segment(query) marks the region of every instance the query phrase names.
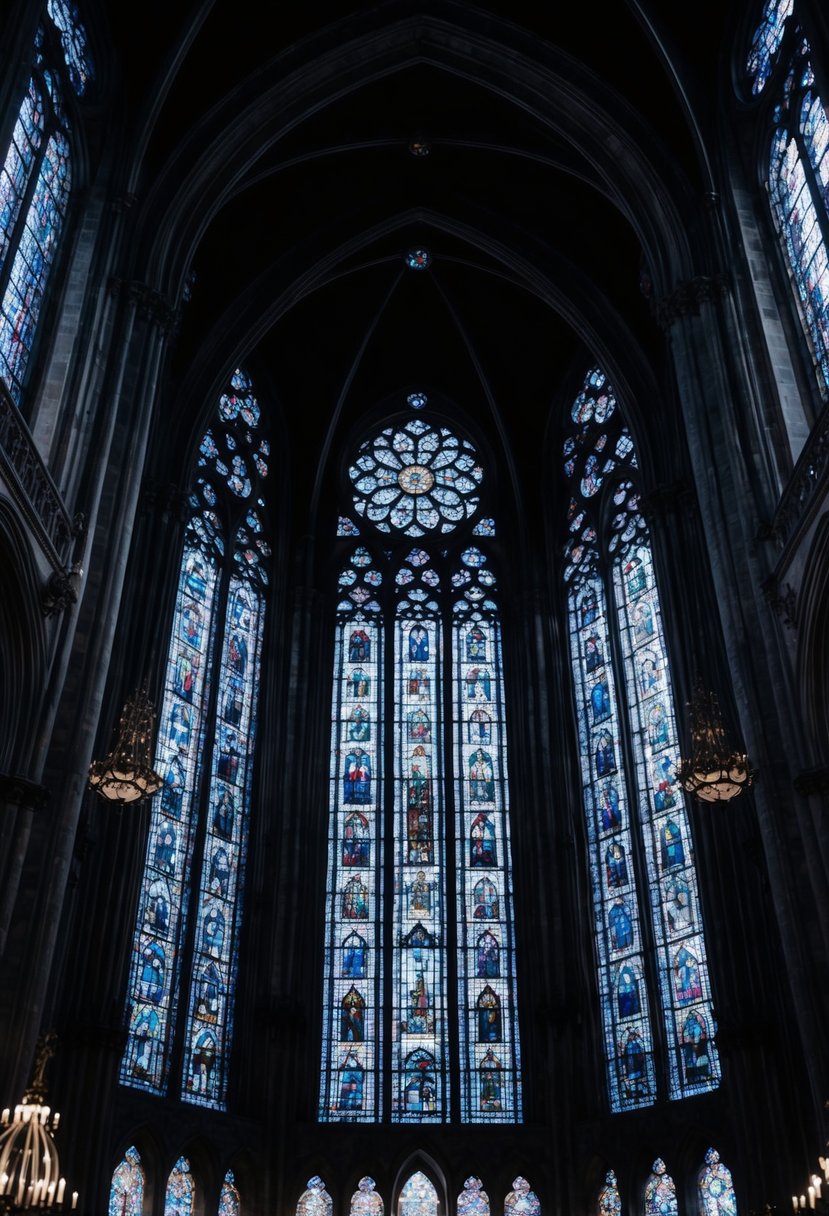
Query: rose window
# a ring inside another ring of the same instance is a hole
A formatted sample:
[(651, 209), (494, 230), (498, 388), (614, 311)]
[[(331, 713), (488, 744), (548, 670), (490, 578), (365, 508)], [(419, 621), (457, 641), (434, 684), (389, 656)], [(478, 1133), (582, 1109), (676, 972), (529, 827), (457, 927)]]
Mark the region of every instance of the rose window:
[(355, 512), (374, 523), (381, 532), (401, 531), (412, 538), (435, 531), (447, 533), (476, 512), (479, 504), (478, 494), (483, 475), (474, 446), (445, 427), (435, 427), (419, 418), (400, 426), (388, 428), (361, 445), (355, 463), (349, 468)]

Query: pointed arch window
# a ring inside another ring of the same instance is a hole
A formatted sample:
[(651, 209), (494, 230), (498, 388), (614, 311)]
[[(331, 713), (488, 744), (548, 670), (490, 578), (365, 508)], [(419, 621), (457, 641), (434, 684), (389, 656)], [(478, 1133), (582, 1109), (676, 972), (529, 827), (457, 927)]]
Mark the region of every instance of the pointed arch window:
[(52, 20), (37, 31), (31, 74), (16, 119), (0, 175), (0, 373), (14, 402), (19, 405), (50, 277), (66, 222), (71, 184), (70, 125), (64, 105), (66, 76), (75, 92), (80, 95), (94, 75), (85, 32), (74, 5), (52, 0), (47, 9)]
[(305, 1190), (298, 1201), (296, 1209), (296, 1216), (332, 1216), (333, 1206), (332, 1200), (321, 1177), (315, 1175), (308, 1182)]
[(721, 1160), (717, 1149), (709, 1148), (706, 1152), (703, 1165), (699, 1173), (697, 1183), (700, 1216), (736, 1216), (737, 1210), (736, 1197), (731, 1172)]
[(463, 1192), (457, 1197), (457, 1216), (490, 1216), (490, 1207), (488, 1194), (483, 1188), (481, 1180), (477, 1177), (471, 1176), (465, 1180)]
[[(614, 1112), (650, 1105), (664, 1087), (673, 1100), (715, 1088), (719, 1084), (720, 1072), (689, 820), (676, 772), (679, 755), (670, 673), (649, 534), (639, 504), (637, 455), (603, 371), (591, 370), (572, 408), (570, 430), (564, 444), (564, 472), (570, 489), (565, 564), (571, 652), (594, 907), (594, 933), (610, 1101)], [(654, 1023), (661, 1022), (668, 1050), (656, 1059)]]
[(127, 1002), (128, 1038), (120, 1073), (121, 1083), (159, 1094), (167, 1090), (174, 1043), (179, 1041), (184, 1064), (178, 1086), (185, 1101), (222, 1109), (226, 1100), (253, 767), (269, 547), (263, 484), (268, 471), (269, 447), (262, 433), (260, 410), (248, 376), (237, 370), (220, 401), (214, 422), (201, 441), (197, 477), (190, 497), (166, 667), (155, 766), (164, 777), (163, 789), (153, 802), (134, 941)]
[(407, 1179), (402, 1188), (399, 1196), (397, 1208), (397, 1216), (439, 1216), (440, 1205), (437, 1191), (431, 1180), (421, 1171), (417, 1171)]
[(621, 1216), (621, 1199), (616, 1176), (614, 1170), (609, 1170), (606, 1175), (604, 1185), (599, 1193), (597, 1207), (597, 1216)]
[(240, 1216), (241, 1205), (239, 1192), (236, 1186), (233, 1172), (228, 1170), (222, 1182), (218, 1207), (218, 1216)]
[[(496, 578), (485, 546), (496, 530), (493, 519), (476, 522), (484, 471), (472, 442), (422, 416), (381, 430), (361, 445), (350, 468), (353, 517), (341, 516), (337, 530), (345, 551), (339, 575), (332, 719), (324, 1005), (320, 1119), (415, 1122), (514, 1122), (521, 1117), (503, 676)], [(362, 1038), (354, 1037), (339, 1012), (350, 991), (362, 1001)], [(460, 1078), (460, 1108), (453, 1113), (449, 1077), (455, 1060)]]
[(357, 1190), (352, 1197), (350, 1207), (350, 1216), (383, 1216), (384, 1205), (381, 1197), (375, 1190), (375, 1180), (367, 1176), (360, 1180)]
[(541, 1216), (541, 1205), (537, 1195), (532, 1190), (529, 1182), (520, 1176), (513, 1181), (512, 1189), (504, 1199), (504, 1216)]
[(195, 1186), (189, 1162), (186, 1158), (180, 1157), (173, 1167), (169, 1176), (165, 1193), (164, 1210), (164, 1216), (193, 1216), (195, 1193)]
[(664, 1161), (659, 1157), (653, 1164), (651, 1173), (646, 1183), (644, 1199), (644, 1216), (677, 1216), (678, 1206), (675, 1183), (667, 1172)]
[(145, 1181), (145, 1174), (139, 1154), (135, 1147), (131, 1146), (126, 1151), (122, 1160), (114, 1171), (111, 1184), (108, 1208), (108, 1216), (142, 1216)]

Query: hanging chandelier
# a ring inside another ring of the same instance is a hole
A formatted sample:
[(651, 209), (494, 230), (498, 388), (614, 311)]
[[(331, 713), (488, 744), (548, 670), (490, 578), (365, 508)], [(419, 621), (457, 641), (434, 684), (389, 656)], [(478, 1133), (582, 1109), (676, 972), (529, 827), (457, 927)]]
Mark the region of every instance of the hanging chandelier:
[(118, 736), (112, 751), (103, 761), (92, 761), (89, 772), (89, 785), (109, 801), (126, 803), (152, 796), (160, 789), (164, 779), (151, 767), (155, 711), (145, 689), (136, 691), (126, 702), (120, 721)]
[(708, 802), (727, 802), (736, 797), (752, 784), (753, 774), (746, 755), (732, 748), (727, 740), (716, 695), (698, 686), (689, 705), (691, 726), (691, 757), (681, 759), (678, 771), (679, 780), (685, 790)]
[(7, 1107), (0, 1118), (0, 1213), (19, 1213), (27, 1211), (73, 1210), (77, 1207), (78, 1192), (71, 1192), (70, 1203), (66, 1203), (66, 1179), (61, 1175), (58, 1151), (54, 1139), (61, 1117), (46, 1104), (45, 1068), (55, 1049), (56, 1035), (52, 1031), (39, 1039), (33, 1078), (21, 1101), (12, 1111)]

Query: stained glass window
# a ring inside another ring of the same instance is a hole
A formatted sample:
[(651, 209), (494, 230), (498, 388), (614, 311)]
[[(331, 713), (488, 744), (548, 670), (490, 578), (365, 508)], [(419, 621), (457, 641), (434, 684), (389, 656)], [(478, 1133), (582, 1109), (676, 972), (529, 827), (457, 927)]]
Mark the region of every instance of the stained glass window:
[[(825, 393), (829, 385), (829, 266), (825, 234), (829, 202), (829, 127), (824, 102), (816, 90), (809, 43), (802, 29), (795, 23), (794, 0), (767, 0), (760, 23), (755, 32), (748, 61), (754, 92), (760, 92), (772, 77), (776, 83), (769, 150), (767, 186), (772, 217), (780, 239), (807, 342)], [(792, 25), (792, 36), (784, 43), (784, 33)], [(788, 49), (781, 59), (778, 53), (785, 44)]]
[(398, 1204), (397, 1216), (439, 1216), (439, 1202), (437, 1192), (433, 1184), (423, 1172), (418, 1171), (407, 1180), (401, 1189)]
[(94, 68), (89, 49), (86, 31), (81, 21), (77, 5), (68, 0), (47, 0), (47, 11), (59, 32), (65, 61), (72, 86), (78, 95), (82, 95), (90, 82), (94, 77)]
[[(249, 379), (238, 370), (221, 398), (214, 424), (202, 440), (197, 474), (190, 498), (165, 674), (155, 765), (165, 783), (153, 803), (133, 951), (128, 1000), (129, 1037), (121, 1066), (121, 1083), (159, 1094), (166, 1089), (177, 1030), (176, 1012), (183, 1011), (183, 1072), (180, 1091), (185, 1100), (219, 1109), (225, 1104), (248, 831), (269, 546), (261, 487), (267, 473), (269, 447), (259, 428), (259, 408)], [(189, 917), (193, 917), (193, 946), (185, 959), (181, 954)]]
[(222, 1184), (218, 1208), (218, 1216), (240, 1216), (240, 1199), (239, 1192), (235, 1184), (234, 1173), (228, 1169)]
[(296, 1206), (296, 1216), (331, 1216), (333, 1205), (331, 1197), (326, 1190), (324, 1182), (320, 1177), (315, 1175), (308, 1181), (306, 1189), (301, 1196)]
[(617, 1179), (614, 1171), (610, 1170), (605, 1177), (605, 1182), (599, 1194), (597, 1206), (597, 1216), (621, 1216), (621, 1200), (618, 1188)]
[[(449, 1078), (455, 1066), (461, 1079), (459, 1117), (464, 1122), (520, 1121), (521, 1111), (503, 672), (496, 580), (486, 549), (469, 544), (485, 476), (474, 445), (447, 427), (408, 416), (363, 442), (350, 469), (353, 510), (366, 521), (365, 544), (345, 547), (338, 582), (332, 713), (323, 1037), (320, 1112), (321, 1120), (444, 1122), (453, 1117)], [(378, 534), (400, 534), (414, 543), (394, 553), (368, 547)], [(491, 518), (481, 533), (481, 546), (495, 530)], [(384, 983), (391, 994), (391, 1007), (383, 1008)], [(456, 855), (450, 860), (447, 842), (454, 837)], [(341, 516), (337, 535), (348, 542)], [(383, 1075), (384, 1052), (391, 1070)]]
[(489, 1198), (482, 1186), (481, 1180), (473, 1176), (466, 1179), (463, 1191), (457, 1198), (457, 1216), (490, 1216)]
[[(689, 819), (676, 774), (679, 752), (669, 667), (648, 530), (640, 509), (636, 454), (610, 386), (601, 370), (591, 370), (571, 410), (571, 429), (564, 443), (564, 471), (570, 487), (565, 558), (571, 652), (593, 896), (593, 923), (611, 1107), (617, 1111), (653, 1104), (664, 1082), (669, 1097), (677, 1099), (717, 1087), (720, 1071)], [(654, 1020), (661, 1021), (668, 1046), (665, 1057), (656, 1061)], [(658, 982), (652, 991), (647, 977), (654, 972)], [(608, 526), (601, 532), (598, 519), (607, 518)]]
[(145, 1175), (138, 1151), (133, 1147), (129, 1147), (126, 1151), (123, 1159), (115, 1169), (111, 1184), (108, 1208), (108, 1216), (141, 1216), (142, 1212), (145, 1181)]
[(666, 1171), (666, 1167), (663, 1159), (658, 1159), (653, 1163), (651, 1176), (646, 1181), (644, 1200), (644, 1216), (677, 1216), (678, 1208), (676, 1188), (672, 1178)]
[(19, 109), (0, 177), (0, 374), (16, 404), (21, 402), (25, 376), (34, 345), (37, 327), (66, 215), (71, 184), (69, 125), (63, 108), (62, 53), (53, 46), (56, 31), (38, 31), (32, 74)]
[(699, 1216), (737, 1216), (736, 1198), (730, 1170), (721, 1162), (718, 1151), (710, 1147), (706, 1152), (703, 1166), (698, 1176)]
[(165, 1193), (164, 1210), (164, 1216), (192, 1216), (194, 1209), (195, 1187), (189, 1164), (186, 1158), (180, 1157), (174, 1166), (169, 1176)]
[(541, 1216), (541, 1206), (538, 1197), (531, 1189), (529, 1182), (520, 1176), (514, 1180), (512, 1185), (513, 1189), (506, 1196), (504, 1202), (504, 1216)]
[(746, 71), (752, 81), (752, 92), (758, 94), (762, 91), (773, 69), (773, 65), (783, 37), (786, 20), (793, 12), (794, 0), (766, 0), (764, 6), (760, 23), (754, 32), (746, 63)]
[(383, 1216), (383, 1203), (382, 1199), (375, 1189), (375, 1181), (367, 1176), (362, 1178), (358, 1184), (358, 1188), (352, 1197), (350, 1208), (350, 1216)]

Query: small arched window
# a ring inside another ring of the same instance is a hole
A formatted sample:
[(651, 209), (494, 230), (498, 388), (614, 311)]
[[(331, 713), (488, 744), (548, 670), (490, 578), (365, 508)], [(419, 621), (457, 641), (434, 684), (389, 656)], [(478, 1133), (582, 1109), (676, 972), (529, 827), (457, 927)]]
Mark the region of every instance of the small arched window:
[(111, 1185), (108, 1209), (108, 1216), (142, 1216), (143, 1200), (145, 1185), (145, 1174), (139, 1154), (135, 1147), (129, 1147), (114, 1172)]
[(697, 1182), (699, 1206), (699, 1216), (737, 1216), (737, 1205), (731, 1172), (721, 1160), (718, 1151), (710, 1147), (706, 1152), (703, 1165), (699, 1173)]
[(370, 1176), (365, 1176), (359, 1181), (357, 1190), (352, 1197), (350, 1208), (350, 1216), (383, 1216), (384, 1205), (381, 1197), (375, 1190), (376, 1183)]
[(180, 1157), (174, 1166), (169, 1176), (165, 1193), (164, 1210), (164, 1216), (193, 1216), (195, 1191), (195, 1186), (189, 1162), (186, 1158)]
[(597, 1205), (597, 1216), (621, 1216), (621, 1199), (616, 1176), (614, 1170), (609, 1170), (605, 1177), (605, 1183), (599, 1193)]
[(397, 1208), (397, 1216), (439, 1216), (439, 1201), (436, 1188), (429, 1178), (421, 1171), (416, 1171), (404, 1184), (400, 1192)]
[(316, 1175), (308, 1181), (307, 1186), (297, 1203), (296, 1210), (296, 1216), (331, 1216), (333, 1208), (332, 1200), (321, 1177)]
[(678, 1208), (676, 1189), (673, 1179), (666, 1171), (666, 1167), (663, 1159), (659, 1158), (653, 1163), (651, 1174), (646, 1182), (644, 1200), (644, 1216), (677, 1216)]

